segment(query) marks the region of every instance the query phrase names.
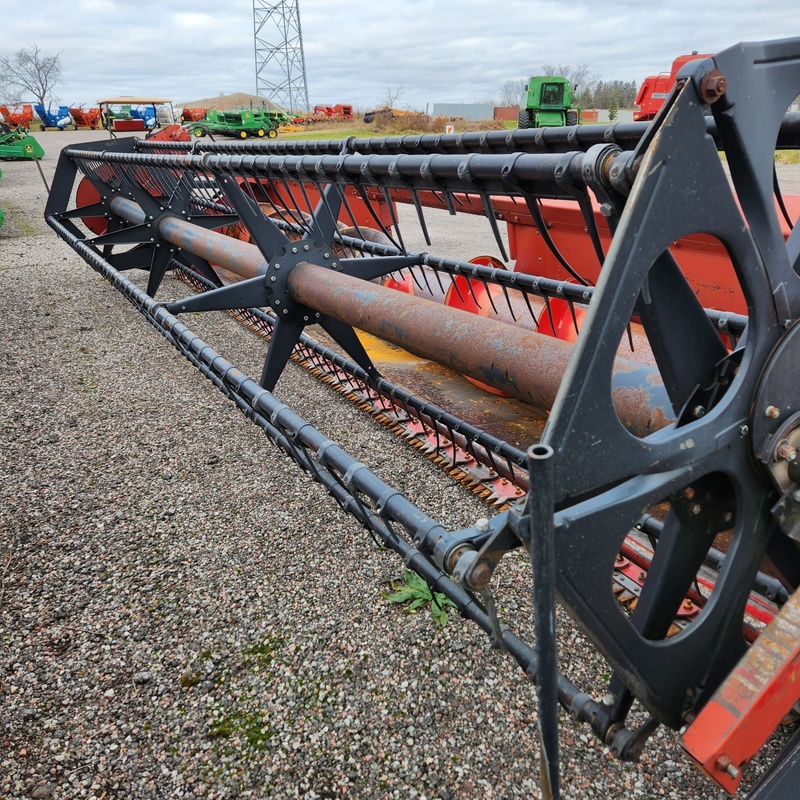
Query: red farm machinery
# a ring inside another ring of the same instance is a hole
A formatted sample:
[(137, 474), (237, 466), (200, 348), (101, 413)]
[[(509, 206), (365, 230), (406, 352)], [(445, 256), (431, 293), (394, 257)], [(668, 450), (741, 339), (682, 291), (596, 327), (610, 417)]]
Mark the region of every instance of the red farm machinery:
[[(63, 150), (45, 214), (52, 229), (130, 301), (150, 323), (370, 533), (493, 638), (537, 685), (543, 795), (560, 797), (557, 709), (559, 705), (621, 759), (636, 760), (659, 725), (679, 731), (687, 755), (719, 786), (735, 794), (749, 761), (782, 723), (796, 720), (800, 686), (800, 249), (800, 197), (779, 193), (774, 151), (800, 148), (800, 115), (786, 112), (800, 90), (800, 39), (741, 45), (685, 64), (653, 122), (319, 141), (178, 141), (159, 136), (77, 144)], [(277, 399), (288, 360), (299, 361), (405, 438), (487, 501), (487, 515), (465, 529), (452, 530)], [(440, 389), (433, 400), (402, 384), (371, 347), (372, 336), (468, 379), (490, 409), (479, 418)], [(195, 314), (228, 310), (269, 341), (261, 374), (251, 378), (186, 327)], [(496, 235), (498, 255), (466, 260), (412, 246), (411, 227), (428, 239), (427, 216), (473, 214)], [(582, 687), (557, 670), (556, 602), (566, 609), (611, 666), (605, 686)], [(535, 641), (528, 643), (498, 616), (504, 586), (495, 577), (503, 559), (520, 548), (532, 567)], [(794, 799), (800, 774), (800, 735), (783, 732), (780, 755), (748, 796), (754, 800)], [(190, 286), (177, 298), (160, 297), (167, 270)], [(330, 336), (330, 346), (310, 337), (316, 327)]]
[(634, 121), (648, 121), (652, 120), (667, 98), (675, 84), (677, 76), (683, 67), (691, 61), (710, 57), (709, 54), (699, 54), (695, 51), (691, 54), (679, 56), (674, 60), (670, 71), (646, 77), (640, 86), (634, 102), (638, 109), (634, 113)]
[(332, 106), (320, 105), (315, 106), (313, 110), (314, 117), (312, 119), (318, 118), (323, 120), (349, 122), (354, 118), (352, 105), (346, 104), (336, 104)]
[(35, 114), (32, 104), (19, 104), (10, 106), (4, 105), (0, 105), (0, 115), (5, 123), (11, 128), (19, 127), (29, 129), (33, 121)]
[(92, 130), (100, 129), (102, 123), (101, 114), (99, 106), (91, 107), (87, 109), (82, 106), (75, 106), (68, 109), (69, 113), (73, 120), (76, 129), (85, 128)]

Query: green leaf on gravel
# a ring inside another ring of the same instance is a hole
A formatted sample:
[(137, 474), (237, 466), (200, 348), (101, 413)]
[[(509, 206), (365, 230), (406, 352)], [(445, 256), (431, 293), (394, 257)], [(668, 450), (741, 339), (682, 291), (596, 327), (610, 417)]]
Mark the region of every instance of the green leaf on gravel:
[(443, 627), (447, 624), (449, 607), (456, 607), (454, 603), (442, 593), (431, 591), (425, 580), (411, 570), (407, 570), (403, 579), (405, 586), (401, 585), (394, 587), (398, 590), (391, 594), (384, 594), (385, 599), (389, 602), (398, 604), (407, 603), (406, 608), (407, 613), (413, 613), (420, 608), (430, 604), (432, 617), (439, 626)]

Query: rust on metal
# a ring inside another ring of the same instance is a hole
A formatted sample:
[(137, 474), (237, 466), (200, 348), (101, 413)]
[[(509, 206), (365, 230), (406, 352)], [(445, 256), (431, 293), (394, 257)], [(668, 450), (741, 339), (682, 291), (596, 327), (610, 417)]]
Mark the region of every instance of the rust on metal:
[[(299, 264), (287, 279), (290, 295), (298, 302), (400, 346), (412, 353), (488, 384), (543, 410), (548, 410), (554, 401), (573, 350), (572, 344), (498, 321), (401, 293), (309, 264)], [(647, 435), (670, 420), (668, 401), (657, 371), (619, 358), (615, 366), (615, 376), (636, 373), (644, 379), (636, 386), (628, 378), (613, 390), (613, 399), (622, 423), (638, 435)]]
[(720, 70), (713, 69), (702, 78), (700, 88), (700, 93), (703, 101), (710, 104), (716, 102), (725, 92), (727, 88), (727, 80)]
[[(293, 268), (286, 284), (294, 301), (393, 343), (415, 354), (503, 391), (545, 412), (552, 407), (573, 351), (571, 343), (400, 292), (302, 261)], [(630, 360), (616, 358), (611, 396), (621, 422), (636, 436), (645, 436), (673, 421), (668, 398), (657, 370)], [(164, 215), (152, 221), (160, 238), (248, 279), (267, 272), (267, 263), (256, 246), (214, 231), (208, 231), (174, 215)], [(139, 204), (117, 196), (110, 201), (114, 213), (137, 224), (148, 224)]]
[(800, 591), (796, 591), (788, 600), (683, 734), (681, 744), (691, 757), (712, 779), (729, 792), (735, 791), (741, 779), (741, 769), (758, 751), (800, 697)]

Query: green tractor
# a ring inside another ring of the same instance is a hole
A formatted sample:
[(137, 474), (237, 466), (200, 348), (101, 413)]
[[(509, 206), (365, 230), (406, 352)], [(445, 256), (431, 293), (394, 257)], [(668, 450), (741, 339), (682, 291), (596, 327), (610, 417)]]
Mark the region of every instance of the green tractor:
[(195, 136), (203, 136), (208, 133), (245, 139), (249, 137), (264, 137), (273, 138), (277, 135), (278, 121), (264, 115), (260, 112), (251, 110), (223, 111), (208, 109), (203, 120), (190, 124), (190, 129)]
[(574, 107), (570, 83), (566, 78), (554, 76), (534, 76), (528, 81), (527, 90), (518, 116), (518, 128), (560, 127), (577, 125), (580, 121), (580, 110)]

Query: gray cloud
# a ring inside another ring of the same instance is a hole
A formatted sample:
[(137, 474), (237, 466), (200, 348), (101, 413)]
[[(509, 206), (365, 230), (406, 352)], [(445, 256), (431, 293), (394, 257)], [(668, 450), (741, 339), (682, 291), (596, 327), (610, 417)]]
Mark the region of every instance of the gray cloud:
[[(685, 5), (637, 0), (560, 1), (537, 0), (406, 0), (397, 6), (353, 0), (299, 0), (311, 103), (350, 102), (363, 109), (375, 105), (389, 89), (403, 88), (400, 105), (422, 109), (435, 102), (470, 102), (495, 96), (504, 82), (538, 73), (543, 64), (587, 64), (596, 77), (640, 82), (645, 76), (668, 69), (674, 56), (694, 50), (711, 53), (739, 42), (800, 35), (800, 6), (765, 0), (758, 4), (733, 0), (722, 8), (698, 5), (688, 13)], [(172, 97), (178, 102), (225, 93), (255, 91), (254, 25), (252, 0), (171, 0), (166, 4), (156, 0), (37, 0), (36, 15), (4, 14), (1, 54), (10, 55), (19, 47), (35, 42), (47, 53), (61, 52), (63, 83), (55, 90), (61, 102), (91, 105), (102, 95), (148, 93)]]

